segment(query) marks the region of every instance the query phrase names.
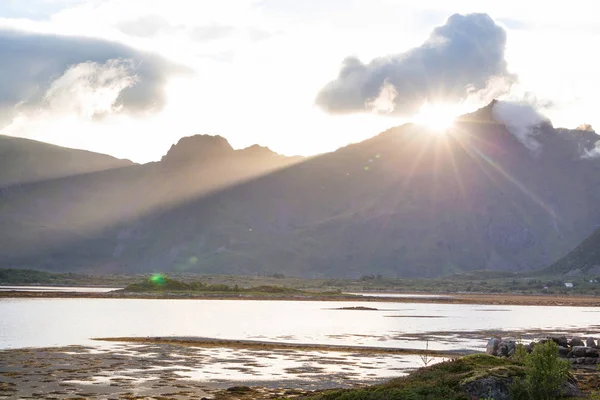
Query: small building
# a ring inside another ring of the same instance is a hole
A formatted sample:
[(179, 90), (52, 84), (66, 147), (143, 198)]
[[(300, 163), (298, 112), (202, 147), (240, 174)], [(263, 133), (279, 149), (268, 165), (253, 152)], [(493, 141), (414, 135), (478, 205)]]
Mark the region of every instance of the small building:
[(569, 288), (573, 288), (573, 283), (570, 282), (566, 282), (564, 283), (565, 287)]

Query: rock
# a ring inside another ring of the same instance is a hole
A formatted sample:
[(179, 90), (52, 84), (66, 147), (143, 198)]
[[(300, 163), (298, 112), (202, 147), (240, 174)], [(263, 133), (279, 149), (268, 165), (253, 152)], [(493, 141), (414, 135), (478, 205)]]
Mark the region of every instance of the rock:
[(573, 357), (577, 357), (577, 358), (581, 357), (585, 357), (587, 352), (587, 348), (583, 346), (577, 346), (572, 348), (572, 353)]
[(509, 359), (511, 357), (515, 354), (516, 349), (514, 348), (510, 348), (512, 349), (509, 349), (508, 354)]
[(510, 400), (510, 385), (512, 384), (512, 380), (507, 378), (491, 377), (485, 377), (487, 378), (478, 379), (474, 381), (467, 383), (462, 386), (462, 390), (464, 391), (473, 398), (481, 399), (488, 398), (499, 400)]
[(489, 340), (486, 347), (486, 353), (490, 355), (496, 355), (500, 342), (501, 344), (501, 340), (500, 338), (496, 338), (494, 337)]
[(501, 342), (498, 347), (496, 354), (497, 356), (502, 357), (507, 357), (508, 355), (508, 347), (507, 343), (503, 342)]
[(586, 357), (596, 358), (600, 357), (600, 353), (598, 349), (594, 348), (586, 347)]
[(594, 339), (595, 338), (589, 337), (586, 340), (586, 346), (589, 347), (596, 347), (596, 343)]
[(550, 337), (547, 339), (554, 341), (558, 346), (567, 347), (568, 347), (568, 341), (566, 337), (564, 336), (559, 337), (555, 336), (551, 337)]
[(572, 353), (570, 349), (568, 347), (564, 347), (560, 346), (558, 350), (559, 356), (564, 358), (568, 358), (568, 355)]
[(574, 360), (576, 360), (576, 364), (584, 364), (585, 360), (585, 357), (579, 357)]
[(515, 340), (513, 339), (508, 339), (504, 341), (507, 343), (508, 348), (508, 352), (510, 353), (512, 349), (513, 353), (516, 348), (516, 344), (517, 344)]
[(253, 389), (247, 386), (236, 386), (227, 388), (228, 393), (229, 392), (238, 393), (244, 393), (253, 392)]
[(574, 337), (569, 340), (569, 345), (570, 347), (583, 346), (585, 345), (582, 339), (578, 337)]
[(526, 349), (527, 353), (531, 353), (533, 351), (533, 347), (534, 348), (536, 343), (534, 342), (532, 342), (527, 345), (526, 344)]
[(566, 357), (569, 358), (573, 358), (573, 354), (571, 350), (567, 355)]
[(569, 377), (568, 381), (563, 384), (561, 388), (561, 397), (572, 397), (577, 398), (582, 397), (586, 397), (582, 391), (578, 386), (577, 382), (573, 377)]
[(594, 358), (586, 357), (584, 360), (583, 364), (588, 365), (593, 365), (597, 363), (597, 358)]

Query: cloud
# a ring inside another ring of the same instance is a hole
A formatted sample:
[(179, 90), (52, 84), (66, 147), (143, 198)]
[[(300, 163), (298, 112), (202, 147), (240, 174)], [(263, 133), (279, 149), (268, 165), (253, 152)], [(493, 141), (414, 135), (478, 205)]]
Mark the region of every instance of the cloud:
[(205, 42), (224, 38), (234, 33), (236, 28), (232, 26), (213, 24), (214, 25), (200, 26), (193, 29), (190, 35), (192, 40), (200, 42)]
[(169, 23), (167, 20), (160, 16), (156, 15), (146, 15), (134, 20), (123, 21), (117, 24), (117, 27), (124, 33), (128, 35), (140, 37), (151, 38), (156, 36), (160, 33), (173, 33), (183, 28), (181, 27), (175, 26)]
[(499, 101), (494, 104), (492, 111), (495, 120), (504, 124), (509, 131), (527, 148), (534, 154), (538, 154), (541, 150), (541, 145), (535, 137), (539, 134), (538, 125), (545, 123), (550, 123), (547, 118), (538, 112), (534, 106), (526, 102), (517, 102)]
[(130, 114), (151, 113), (161, 110), (166, 102), (164, 88), (171, 75), (186, 71), (184, 67), (177, 66), (157, 55), (142, 52), (117, 43), (96, 39), (27, 33), (5, 30), (0, 30), (0, 56), (2, 60), (0, 64), (0, 127), (9, 123), (16, 115), (55, 106), (68, 99), (71, 92), (74, 97), (86, 94), (86, 99), (90, 100), (89, 93), (98, 92), (92, 101), (92, 107), (89, 102), (82, 106), (94, 115), (100, 113), (101, 109)]
[(67, 69), (63, 75), (52, 82), (43, 99), (43, 103), (50, 112), (55, 111), (63, 113), (74, 114), (86, 118), (97, 118), (120, 110), (124, 105), (116, 106), (117, 101), (122, 91), (132, 87), (138, 82), (138, 76), (134, 74), (134, 66), (131, 60), (109, 60), (103, 64), (91, 62), (80, 63)]
[(383, 88), (388, 95), (390, 84), (394, 89), (396, 94), (393, 101), (393, 108), (390, 113), (407, 116), (417, 113), (423, 103), (452, 102), (463, 100), (475, 92), (486, 88), (490, 80), (504, 80), (509, 87), (517, 78), (508, 71), (504, 55), (506, 40), (506, 34), (503, 28), (498, 25), (486, 14), (470, 14), (466, 15), (454, 14), (441, 26), (435, 28), (427, 40), (420, 46), (403, 53), (374, 59), (366, 65), (355, 57), (349, 57), (344, 60), (337, 78), (326, 85), (317, 95), (316, 104), (326, 111), (333, 114), (381, 111), (372, 100), (380, 98)]

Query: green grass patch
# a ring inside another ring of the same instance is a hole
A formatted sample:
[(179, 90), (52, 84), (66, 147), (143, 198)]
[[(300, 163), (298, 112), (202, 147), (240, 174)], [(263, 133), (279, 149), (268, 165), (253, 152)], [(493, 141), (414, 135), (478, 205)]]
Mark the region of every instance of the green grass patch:
[(447, 361), (426, 368), (422, 368), (405, 377), (394, 379), (383, 384), (360, 389), (335, 390), (324, 392), (310, 398), (310, 400), (391, 400), (395, 399), (408, 400), (432, 400), (436, 399), (459, 400), (471, 400), (471, 397), (462, 390), (463, 385), (474, 380), (491, 376), (505, 378), (522, 377), (524, 373), (524, 367), (509, 360), (481, 354), (477, 354)]

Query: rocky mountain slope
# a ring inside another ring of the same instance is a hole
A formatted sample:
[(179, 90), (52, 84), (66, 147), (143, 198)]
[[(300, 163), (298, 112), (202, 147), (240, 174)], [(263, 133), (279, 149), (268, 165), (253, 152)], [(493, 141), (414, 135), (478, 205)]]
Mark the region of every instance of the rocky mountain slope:
[(558, 274), (576, 277), (600, 277), (600, 229), (598, 229), (578, 246), (556, 262), (543, 270), (543, 274), (554, 275)]
[(593, 157), (597, 135), (592, 131), (554, 129), (548, 121), (536, 125), (530, 134), (539, 144), (535, 152), (523, 145), (522, 140), (499, 121), (492, 105), (460, 118), (444, 136), (410, 124), (388, 130), (368, 140), (307, 160), (285, 158), (260, 147), (234, 151), (223, 138), (202, 136), (183, 139), (168, 152), (162, 162), (30, 185), (19, 192), (5, 193), (0, 221), (6, 228), (0, 234), (0, 266), (64, 270), (136, 272), (169, 270), (235, 274), (282, 273), (287, 275), (356, 277), (368, 274), (391, 276), (435, 276), (479, 269), (518, 271), (530, 270), (550, 264), (592, 232), (600, 222), (600, 159)]

